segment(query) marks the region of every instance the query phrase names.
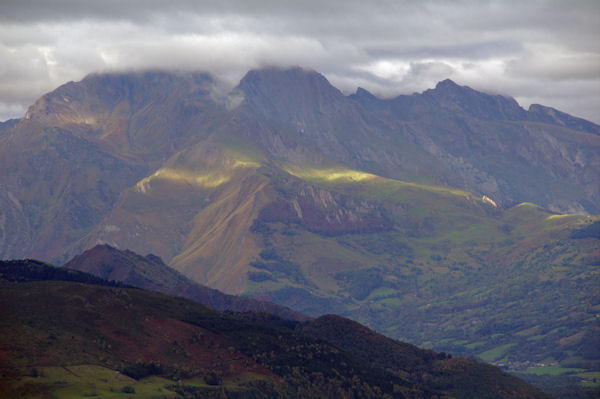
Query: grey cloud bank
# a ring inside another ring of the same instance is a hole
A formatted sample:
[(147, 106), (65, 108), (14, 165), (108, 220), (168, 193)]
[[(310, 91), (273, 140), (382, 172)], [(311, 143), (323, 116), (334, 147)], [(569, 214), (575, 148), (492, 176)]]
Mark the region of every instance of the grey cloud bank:
[(526, 107), (531, 103), (540, 103), (600, 123), (600, 1), (308, 1), (103, 1), (0, 1), (0, 104), (0, 120), (23, 116), (28, 106), (44, 93), (67, 81), (79, 80), (89, 73), (133, 69), (159, 68), (208, 71), (232, 86), (250, 69), (269, 65), (310, 67), (324, 74), (336, 86), (348, 94), (360, 86), (385, 97), (425, 90), (446, 77), (479, 90), (510, 95)]

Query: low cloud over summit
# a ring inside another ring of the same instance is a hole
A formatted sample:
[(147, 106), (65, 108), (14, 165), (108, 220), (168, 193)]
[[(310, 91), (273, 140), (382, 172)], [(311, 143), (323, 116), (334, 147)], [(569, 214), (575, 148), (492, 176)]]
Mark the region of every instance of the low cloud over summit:
[(106, 1), (102, 2), (51, 0), (37, 3), (17, 1), (4, 2), (0, 8), (0, 120), (23, 116), (28, 106), (39, 96), (66, 81), (79, 80), (89, 73), (98, 71), (159, 68), (208, 71), (234, 86), (247, 70), (269, 65), (282, 66), (300, 65), (321, 71), (336, 86), (350, 94), (360, 86), (383, 97), (423, 90), (446, 78), (489, 92), (510, 93), (523, 105), (542, 103), (597, 122), (600, 105), (600, 33), (600, 3), (593, 1), (524, 1), (519, 3), (499, 1), (463, 1), (457, 2), (427, 1), (369, 2), (349, 1), (309, 2), (235, 1), (205, 1), (200, 3), (185, 1)]

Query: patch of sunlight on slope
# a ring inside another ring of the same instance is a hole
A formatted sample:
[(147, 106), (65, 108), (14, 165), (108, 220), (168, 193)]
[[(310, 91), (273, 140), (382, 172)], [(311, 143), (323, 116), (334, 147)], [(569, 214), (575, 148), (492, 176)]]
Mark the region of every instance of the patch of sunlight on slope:
[(529, 202), (523, 202), (514, 206), (510, 211), (517, 212), (528, 212), (531, 216), (547, 222), (566, 222), (570, 220), (579, 220), (583, 218), (583, 215), (573, 214), (552, 214), (547, 210), (536, 204)]
[(582, 215), (568, 214), (553, 214), (555, 215), (551, 215), (546, 218), (548, 220), (557, 220), (569, 218), (578, 218)]
[(538, 209), (542, 209), (539, 205), (529, 202), (522, 202), (518, 204), (513, 208), (527, 208)]
[(245, 158), (244, 160), (240, 159), (236, 159), (236, 160), (233, 167), (236, 168), (240, 167), (249, 168), (257, 168), (261, 166), (261, 163), (257, 161), (253, 160), (249, 158)]
[(302, 179), (308, 180), (325, 181), (331, 182), (336, 181), (361, 181), (378, 177), (372, 174), (348, 169), (335, 169), (333, 168), (319, 169), (289, 167), (285, 170), (291, 174)]
[(250, 161), (238, 161), (236, 160), (232, 166), (225, 170), (218, 170), (203, 172), (180, 168), (162, 168), (158, 170), (153, 174), (143, 179), (136, 184), (136, 189), (140, 192), (146, 193), (149, 187), (149, 183), (153, 180), (164, 180), (189, 184), (204, 188), (214, 188), (230, 181), (236, 169), (245, 168), (256, 168), (260, 164)]
[(463, 197), (473, 197), (473, 194), (463, 190), (447, 187), (420, 184), (397, 180), (383, 177), (365, 172), (350, 169), (340, 168), (313, 168), (293, 166), (288, 165), (283, 168), (292, 175), (307, 181), (312, 181), (316, 183), (341, 183), (364, 182), (369, 182), (392, 185), (398, 187), (407, 187), (434, 192), (451, 194)]
[(549, 227), (557, 229), (564, 228), (567, 226), (577, 227), (586, 221), (595, 219), (600, 220), (600, 217), (591, 217), (582, 215), (574, 214), (553, 214), (546, 217), (544, 221), (544, 225)]
[(98, 124), (98, 120), (99, 119), (94, 116), (84, 116), (78, 115), (75, 117), (65, 117), (63, 116), (62, 118), (66, 123), (80, 125), (96, 125)]
[(264, 155), (258, 149), (250, 147), (238, 148), (234, 145), (240, 143), (227, 143), (223, 151), (224, 155), (229, 159), (234, 160), (235, 164), (253, 168), (257, 168), (261, 166), (266, 160)]

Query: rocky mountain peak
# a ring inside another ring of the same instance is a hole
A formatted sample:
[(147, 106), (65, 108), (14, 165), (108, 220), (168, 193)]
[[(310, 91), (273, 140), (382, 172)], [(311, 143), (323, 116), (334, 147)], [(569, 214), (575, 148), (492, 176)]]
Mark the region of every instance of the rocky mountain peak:
[(444, 91), (466, 90), (464, 89), (473, 90), (468, 87), (469, 86), (460, 86), (450, 79), (446, 79), (442, 81), (441, 81), (436, 84), (435, 90)]
[(477, 91), (467, 86), (460, 86), (448, 78), (438, 83), (434, 89), (425, 91), (423, 95), (443, 108), (451, 112), (461, 112), (478, 119), (487, 120), (527, 120), (526, 111), (511, 97), (489, 94)]
[(334, 112), (347, 98), (322, 75), (317, 72), (296, 67), (288, 69), (271, 68), (249, 71), (235, 90), (244, 96), (246, 105), (254, 111), (265, 116), (270, 119), (293, 123), (299, 126), (306, 126), (314, 117), (314, 113), (323, 113)]
[(364, 99), (369, 100), (376, 99), (376, 98), (372, 93), (365, 89), (361, 87), (358, 87), (355, 93), (356, 94), (351, 95), (351, 97), (359, 99)]

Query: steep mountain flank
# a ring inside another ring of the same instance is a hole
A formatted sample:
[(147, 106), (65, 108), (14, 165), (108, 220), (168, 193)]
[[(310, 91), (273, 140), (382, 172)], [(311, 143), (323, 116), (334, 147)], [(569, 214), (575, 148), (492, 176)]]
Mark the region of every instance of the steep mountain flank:
[[(490, 195), (500, 203), (506, 205), (517, 202), (533, 202), (558, 212), (598, 213), (598, 185), (594, 182), (598, 169), (598, 125), (562, 114), (561, 118), (542, 117), (549, 114), (534, 105), (530, 111), (525, 111), (512, 98), (484, 94), (447, 80), (438, 84), (435, 89), (408, 96), (401, 96), (387, 100), (378, 99), (362, 89), (352, 96), (366, 108), (383, 119), (396, 121), (395, 129), (408, 136), (430, 155), (452, 172), (448, 177), (432, 176), (437, 181), (478, 193)], [(393, 171), (386, 171), (387, 175), (393, 177)]]
[[(556, 215), (531, 204), (521, 204), (505, 211), (466, 192), (406, 183), (349, 170), (296, 170), (292, 172), (316, 186), (314, 202), (307, 205), (302, 184), (290, 179), (280, 200), (264, 207), (251, 229), (264, 248), (250, 265), (247, 290), (257, 296), (315, 315), (335, 311), (352, 317), (391, 335), (415, 343), (455, 352), (486, 356), (486, 351), (502, 347), (501, 351), (487, 359), (509, 365), (524, 361), (541, 365), (551, 351), (556, 361), (577, 363), (584, 368), (595, 367), (594, 357), (586, 354), (597, 329), (592, 310), (598, 303), (594, 292), (599, 277), (596, 269), (599, 241), (591, 237), (577, 239), (577, 233), (596, 218)], [(317, 217), (311, 217), (318, 199), (322, 199)], [(551, 317), (546, 311), (554, 309)]]
[(33, 105), (23, 119), (4, 130), (0, 141), (0, 200), (5, 210), (0, 221), (0, 251), (3, 257), (37, 256), (46, 259), (66, 260), (65, 251), (72, 244), (99, 224), (117, 203), (120, 193), (154, 171), (175, 148), (188, 142), (192, 132), (196, 134), (206, 119), (215, 118), (215, 106), (209, 99), (210, 77), (197, 74), (182, 76), (159, 72), (142, 74), (92, 75), (77, 83), (68, 83), (44, 96)]

